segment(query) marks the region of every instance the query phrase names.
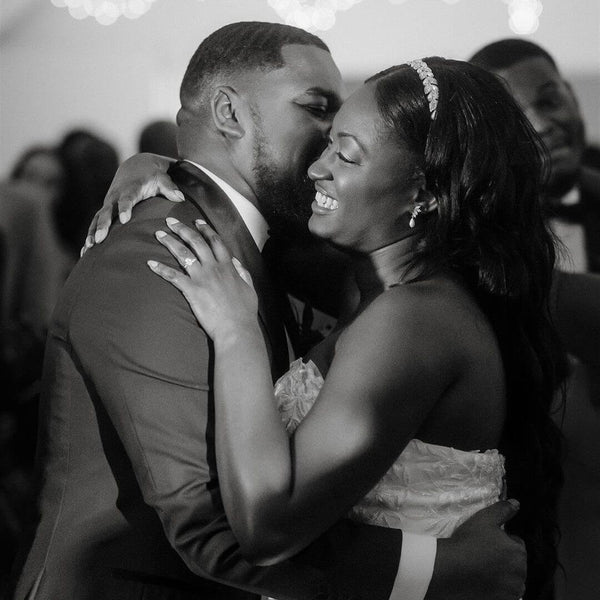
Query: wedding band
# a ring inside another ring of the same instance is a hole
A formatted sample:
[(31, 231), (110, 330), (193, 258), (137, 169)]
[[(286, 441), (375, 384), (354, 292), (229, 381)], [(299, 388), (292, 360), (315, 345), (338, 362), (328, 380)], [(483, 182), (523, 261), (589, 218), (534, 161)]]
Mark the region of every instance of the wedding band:
[(183, 261), (183, 268), (187, 270), (189, 267), (197, 261), (197, 258), (195, 257), (186, 257)]

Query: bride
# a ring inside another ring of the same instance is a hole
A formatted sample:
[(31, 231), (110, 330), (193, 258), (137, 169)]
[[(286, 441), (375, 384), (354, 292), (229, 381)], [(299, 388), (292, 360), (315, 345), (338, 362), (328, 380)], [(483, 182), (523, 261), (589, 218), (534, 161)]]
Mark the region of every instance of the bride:
[(214, 341), (216, 445), (219, 480), (228, 519), (245, 555), (258, 564), (272, 564), (297, 553), (342, 516), (414, 533), (446, 538), (471, 515), (508, 493), (522, 504), (512, 529), (525, 540), (528, 553), (527, 598), (547, 597), (556, 563), (554, 506), (560, 477), (557, 455), (558, 438), (548, 410), (559, 383), (563, 357), (548, 317), (547, 303), (555, 251), (538, 203), (542, 174), (542, 155), (537, 137), (512, 99), (495, 78), (469, 63), (432, 58), (390, 68), (372, 77), (345, 102), (335, 118), (326, 150), (308, 171), (316, 190), (309, 231), (350, 255), (361, 297), (354, 313), (302, 359), (297, 360), (275, 386), (275, 403), (267, 358), (257, 318), (257, 301), (248, 272), (232, 257), (210, 225), (199, 221), (195, 230), (171, 219), (157, 236), (185, 269), (177, 270), (149, 259), (150, 269), (183, 292), (201, 325)]

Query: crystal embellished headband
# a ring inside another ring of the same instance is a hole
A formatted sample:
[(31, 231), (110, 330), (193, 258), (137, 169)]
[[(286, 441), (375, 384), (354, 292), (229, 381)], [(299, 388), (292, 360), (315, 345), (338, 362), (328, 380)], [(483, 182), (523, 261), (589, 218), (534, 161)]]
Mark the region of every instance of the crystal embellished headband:
[(439, 90), (437, 81), (432, 71), (425, 61), (419, 59), (410, 61), (407, 64), (416, 71), (420, 78), (424, 87), (425, 94), (428, 100), (431, 119), (435, 119), (436, 115), (439, 95)]

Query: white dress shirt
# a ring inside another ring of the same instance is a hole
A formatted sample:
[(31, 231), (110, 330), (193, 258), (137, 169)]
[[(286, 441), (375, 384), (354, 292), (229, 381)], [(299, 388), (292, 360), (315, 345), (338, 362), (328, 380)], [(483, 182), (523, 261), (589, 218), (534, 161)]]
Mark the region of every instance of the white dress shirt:
[[(206, 168), (201, 165), (190, 160), (185, 160), (201, 170), (214, 181), (229, 198), (239, 214), (250, 233), (260, 253), (269, 237), (267, 222), (256, 206), (226, 182)], [(286, 338), (288, 350), (288, 356), (293, 358), (295, 355), (287, 329), (285, 329)]]
[(226, 182), (206, 168), (199, 164), (187, 159), (185, 160), (201, 170), (216, 183), (219, 187), (228, 197), (238, 212), (244, 223), (248, 229), (260, 252), (261, 252), (269, 236), (268, 231), (268, 226), (266, 221), (256, 206)]
[[(557, 256), (557, 268), (566, 272), (581, 273), (587, 272), (588, 266), (586, 247), (585, 232), (584, 227), (579, 223), (572, 223), (558, 217), (550, 218), (549, 224), (554, 233), (562, 243), (563, 247), (558, 249)], [(572, 206), (580, 202), (580, 192), (579, 188), (575, 187), (566, 194), (561, 200), (561, 204), (565, 206)]]

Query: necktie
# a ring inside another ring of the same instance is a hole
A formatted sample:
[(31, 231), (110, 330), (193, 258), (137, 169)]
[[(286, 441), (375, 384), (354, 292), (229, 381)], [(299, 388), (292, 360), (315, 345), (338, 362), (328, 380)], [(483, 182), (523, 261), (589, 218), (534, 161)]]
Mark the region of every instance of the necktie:
[(568, 205), (561, 204), (553, 206), (549, 209), (549, 214), (550, 218), (554, 218), (561, 219), (570, 223), (581, 224), (584, 222), (584, 216), (581, 203), (574, 204)]
[(323, 335), (312, 329), (314, 316), (312, 306), (309, 301), (304, 301), (301, 318), (297, 318), (282, 284), (285, 265), (280, 259), (285, 253), (281, 251), (284, 240), (271, 235), (263, 248), (262, 255), (268, 270), (279, 290), (278, 302), (286, 330), (288, 334), (296, 357), (304, 356), (307, 351), (323, 339)]
[(276, 287), (275, 293), (279, 310), (287, 333), (290, 339), (294, 352), (298, 357), (300, 348), (300, 330), (287, 296), (281, 284), (280, 270), (282, 266), (278, 260), (278, 258), (281, 254), (278, 250), (282, 241), (273, 236), (269, 237), (262, 250), (262, 256), (268, 271)]

